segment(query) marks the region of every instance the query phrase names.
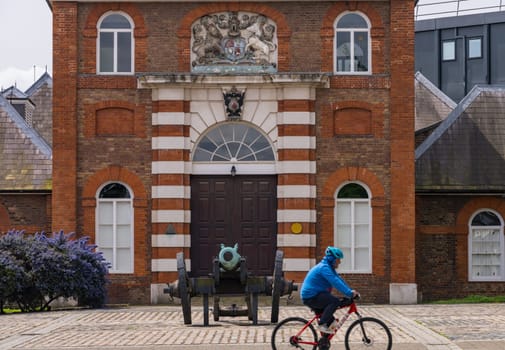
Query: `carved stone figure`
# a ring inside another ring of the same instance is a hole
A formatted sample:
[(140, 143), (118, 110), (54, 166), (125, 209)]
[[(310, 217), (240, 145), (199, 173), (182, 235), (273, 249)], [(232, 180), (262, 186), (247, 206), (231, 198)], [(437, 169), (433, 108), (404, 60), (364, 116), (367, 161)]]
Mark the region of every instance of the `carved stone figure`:
[(276, 68), (276, 49), (275, 24), (264, 15), (248, 13), (228, 12), (202, 16), (192, 27), (192, 41), (191, 45), (192, 55), (192, 67), (242, 66), (256, 66)]
[[(267, 23), (267, 18), (264, 16), (258, 16), (253, 24), (247, 27), (243, 33), (246, 38), (247, 42), (245, 49), (246, 51), (250, 50), (252, 52), (253, 58), (257, 63), (261, 64), (270, 63), (270, 52), (276, 49), (276, 45), (269, 40), (267, 40), (267, 35), (265, 35), (265, 27)], [(273, 26), (269, 25), (267, 32), (269, 37), (273, 37)]]
[(197, 55), (197, 61), (192, 64), (203, 64), (215, 58), (222, 58), (224, 54), (224, 51), (221, 45), (222, 35), (215, 23), (216, 19), (211, 16), (205, 16), (200, 19), (200, 24), (195, 25), (193, 29), (195, 40), (192, 49)]

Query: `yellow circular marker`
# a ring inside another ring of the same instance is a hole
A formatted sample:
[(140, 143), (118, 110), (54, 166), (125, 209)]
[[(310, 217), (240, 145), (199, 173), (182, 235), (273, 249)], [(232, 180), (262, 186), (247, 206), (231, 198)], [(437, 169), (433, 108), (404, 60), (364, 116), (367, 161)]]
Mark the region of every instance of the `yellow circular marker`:
[(302, 232), (302, 225), (300, 223), (296, 222), (291, 225), (291, 232), (295, 234), (298, 234)]

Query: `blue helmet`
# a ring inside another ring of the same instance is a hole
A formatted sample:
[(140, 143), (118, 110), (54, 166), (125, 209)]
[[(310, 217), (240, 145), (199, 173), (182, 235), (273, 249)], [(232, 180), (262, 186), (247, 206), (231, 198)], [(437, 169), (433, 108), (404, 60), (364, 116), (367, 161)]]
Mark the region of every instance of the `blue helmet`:
[(328, 246), (325, 253), (326, 255), (327, 256), (332, 257), (338, 259), (343, 259), (344, 255), (341, 249), (332, 246)]

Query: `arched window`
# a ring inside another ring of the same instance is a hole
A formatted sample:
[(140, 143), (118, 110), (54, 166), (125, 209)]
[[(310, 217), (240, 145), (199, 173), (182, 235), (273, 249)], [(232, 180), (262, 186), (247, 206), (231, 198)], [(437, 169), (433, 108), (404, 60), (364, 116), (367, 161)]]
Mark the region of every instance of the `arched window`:
[(469, 281), (490, 281), (505, 280), (504, 265), (504, 242), (503, 219), (495, 212), (488, 210), (483, 210), (476, 213), (472, 218), (470, 222), (469, 243)]
[(372, 251), (371, 212), (370, 197), (368, 191), (361, 185), (357, 183), (349, 183), (342, 186), (335, 192), (334, 233), (334, 244), (344, 252), (344, 258), (340, 266), (339, 271), (349, 273), (371, 273), (371, 261)]
[(96, 241), (98, 248), (103, 254), (105, 258), (111, 265), (110, 273), (133, 273), (133, 216), (132, 197), (129, 189), (121, 183), (107, 183), (98, 191), (97, 198), (96, 225)]
[(193, 161), (198, 162), (240, 162), (263, 161), (274, 161), (275, 159), (272, 147), (268, 139), (259, 131), (253, 127), (243, 123), (224, 123), (212, 129), (200, 139), (194, 151)]
[(334, 71), (337, 73), (360, 73), (367, 74), (371, 72), (370, 27), (369, 20), (362, 14), (355, 12), (347, 12), (336, 20), (335, 25), (335, 64)]
[(98, 22), (97, 58), (97, 73), (132, 74), (134, 65), (133, 54), (134, 50), (133, 33), (133, 21), (125, 15), (120, 13), (109, 13)]

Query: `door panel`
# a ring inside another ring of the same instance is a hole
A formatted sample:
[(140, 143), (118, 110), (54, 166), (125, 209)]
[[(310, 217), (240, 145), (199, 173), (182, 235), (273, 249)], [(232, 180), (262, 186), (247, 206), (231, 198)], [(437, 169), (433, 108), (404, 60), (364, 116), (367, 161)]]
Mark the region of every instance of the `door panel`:
[(249, 271), (256, 275), (270, 275), (273, 271), (275, 257), (277, 233), (277, 215), (276, 176), (263, 176), (193, 176), (191, 180), (191, 272), (192, 276), (204, 276), (212, 272), (212, 259), (218, 255), (221, 243), (227, 246), (233, 246), (238, 242), (238, 253), (247, 258), (247, 266)]

